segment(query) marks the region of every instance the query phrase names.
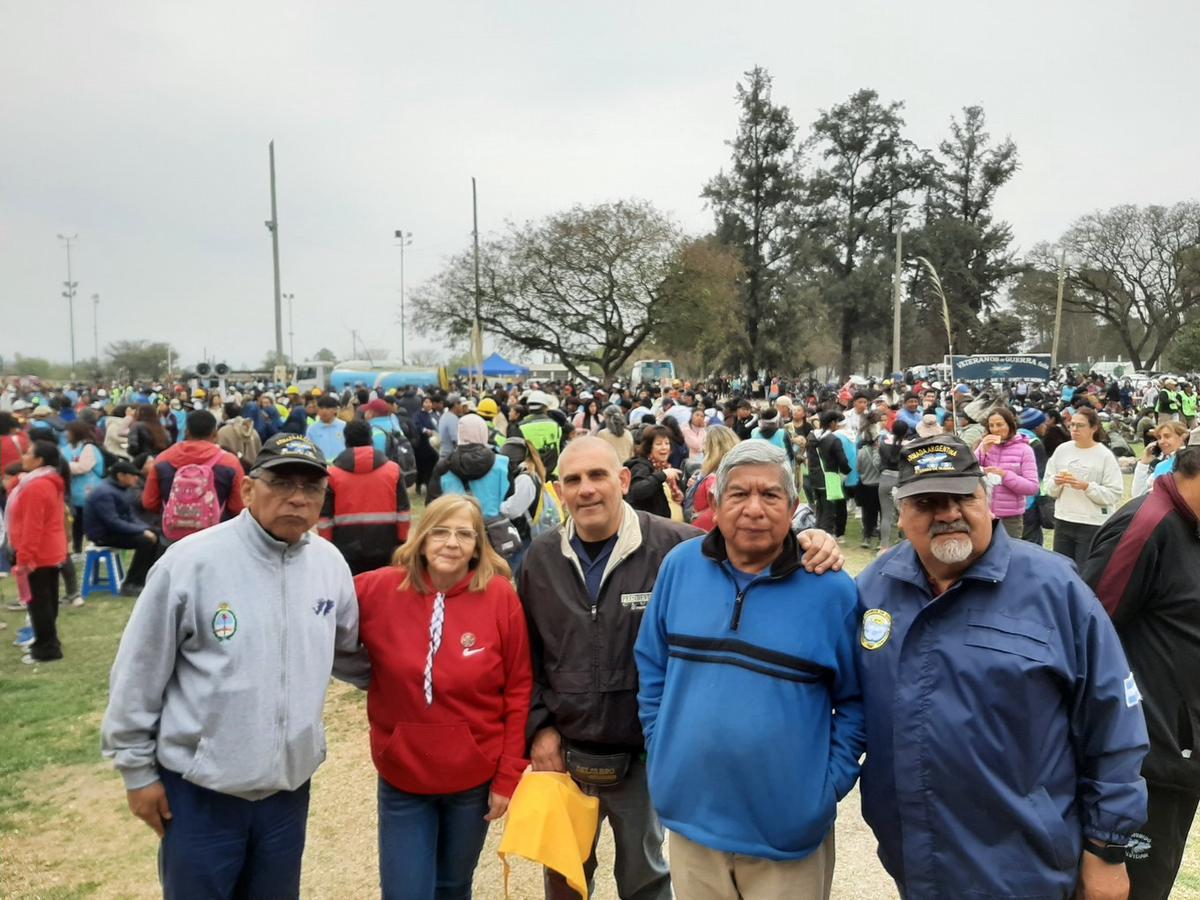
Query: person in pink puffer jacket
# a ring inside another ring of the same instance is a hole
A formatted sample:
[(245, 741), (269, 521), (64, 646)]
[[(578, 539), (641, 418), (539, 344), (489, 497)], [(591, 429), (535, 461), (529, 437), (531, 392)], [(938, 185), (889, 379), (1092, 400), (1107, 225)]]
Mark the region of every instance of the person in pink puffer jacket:
[(985, 474), (1001, 479), (994, 485), (991, 508), (993, 515), (1000, 520), (1010, 537), (1019, 539), (1023, 531), (1023, 518), (1029, 497), (1039, 494), (1040, 486), (1034, 453), (1026, 437), (1018, 433), (1018, 424), (1012, 411), (1006, 407), (997, 407), (988, 414), (987, 423), (989, 433), (983, 437), (976, 450), (976, 455)]

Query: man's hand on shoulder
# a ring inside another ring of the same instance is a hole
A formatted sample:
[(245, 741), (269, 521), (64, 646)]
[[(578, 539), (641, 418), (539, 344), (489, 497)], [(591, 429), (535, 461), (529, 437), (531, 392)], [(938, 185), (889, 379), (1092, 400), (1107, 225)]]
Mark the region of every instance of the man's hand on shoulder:
[(798, 536), (799, 545), (803, 553), (802, 562), (806, 571), (817, 574), (822, 574), (827, 571), (840, 571), (844, 563), (844, 557), (835, 538), (823, 530), (814, 528), (802, 531)]

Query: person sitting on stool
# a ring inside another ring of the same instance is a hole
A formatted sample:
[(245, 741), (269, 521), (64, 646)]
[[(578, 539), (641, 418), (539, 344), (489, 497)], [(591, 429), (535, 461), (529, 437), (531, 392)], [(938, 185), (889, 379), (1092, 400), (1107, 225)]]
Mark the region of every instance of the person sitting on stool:
[(119, 461), (110, 468), (108, 477), (89, 494), (84, 504), (84, 530), (87, 537), (97, 545), (109, 547), (134, 550), (134, 555), (121, 591), (121, 596), (137, 596), (141, 591), (150, 568), (160, 555), (158, 535), (135, 515), (127, 490), (138, 485), (140, 476), (137, 468), (129, 462)]

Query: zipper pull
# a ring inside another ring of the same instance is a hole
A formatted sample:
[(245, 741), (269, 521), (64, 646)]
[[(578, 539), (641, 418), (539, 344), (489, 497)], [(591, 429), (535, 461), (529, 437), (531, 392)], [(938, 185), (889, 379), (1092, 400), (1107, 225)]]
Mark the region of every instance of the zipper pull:
[(598, 618), (598, 605), (594, 603), (591, 606), (591, 618), (593, 622), (596, 622)]

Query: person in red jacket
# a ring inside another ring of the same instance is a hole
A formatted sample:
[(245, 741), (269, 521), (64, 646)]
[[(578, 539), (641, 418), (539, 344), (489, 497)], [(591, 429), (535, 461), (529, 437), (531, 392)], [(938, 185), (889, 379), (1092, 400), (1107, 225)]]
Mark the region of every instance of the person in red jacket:
[(15, 552), (17, 565), (28, 567), (31, 600), (27, 607), (35, 639), (21, 662), (28, 664), (58, 660), (64, 657), (56, 626), (59, 605), (57, 587), (59, 568), (68, 557), (64, 511), (68, 471), (57, 446), (53, 442), (36, 440), (26, 449), (21, 458), (24, 472), (11, 489), (5, 511), (9, 539)]
[(470, 898), (473, 874), (490, 822), (503, 816), (525, 766), (525, 728), (531, 700), (532, 678), (525, 616), (505, 563), (489, 544), (478, 502), (467, 495), (444, 495), (429, 505), (410, 540), (398, 551), (396, 564), (355, 577), (360, 613), (359, 634), (372, 662), (367, 701), (372, 757), (378, 772), (379, 865), (383, 898), (422, 900)]
[(398, 465), (373, 446), (371, 426), (366, 421), (356, 420), (346, 424), (343, 436), (347, 447), (331, 462), (325, 499), (318, 525), (319, 535), (338, 547), (354, 575), (388, 565), (395, 551), (407, 539), (410, 526), (410, 504), (402, 471)]
[(142, 507), (151, 512), (161, 512), (170, 494), (175, 474), (181, 467), (190, 464), (204, 464), (211, 460), (215, 453), (219, 455), (213, 470), (214, 485), (222, 511), (222, 521), (232, 518), (242, 511), (244, 505), (241, 494), (241, 486), (244, 475), (243, 467), (235, 455), (221, 448), (216, 442), (217, 423), (214, 415), (206, 410), (190, 412), (186, 420), (185, 440), (171, 446), (153, 459), (149, 468), (142, 497)]

